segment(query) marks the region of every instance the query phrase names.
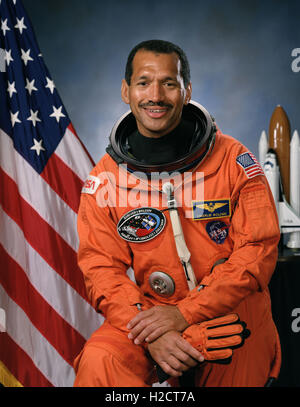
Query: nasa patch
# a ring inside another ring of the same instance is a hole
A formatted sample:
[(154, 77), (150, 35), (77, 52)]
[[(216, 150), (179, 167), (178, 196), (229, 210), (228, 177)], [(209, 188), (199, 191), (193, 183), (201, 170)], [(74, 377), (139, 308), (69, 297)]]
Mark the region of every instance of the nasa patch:
[(162, 232), (166, 224), (166, 220), (165, 216), (161, 211), (154, 208), (145, 207), (147, 208), (143, 208), (135, 209), (125, 214), (120, 220), (117, 226), (117, 230), (121, 238), (127, 241), (136, 243), (148, 241), (152, 239), (158, 235)]
[(228, 229), (229, 227), (225, 222), (221, 221), (212, 221), (206, 224), (206, 230), (211, 240), (212, 240), (217, 244), (223, 244), (228, 235)]
[(90, 194), (94, 194), (97, 190), (99, 186), (101, 183), (100, 179), (97, 177), (90, 175), (87, 179), (84, 184), (81, 192), (83, 193)]

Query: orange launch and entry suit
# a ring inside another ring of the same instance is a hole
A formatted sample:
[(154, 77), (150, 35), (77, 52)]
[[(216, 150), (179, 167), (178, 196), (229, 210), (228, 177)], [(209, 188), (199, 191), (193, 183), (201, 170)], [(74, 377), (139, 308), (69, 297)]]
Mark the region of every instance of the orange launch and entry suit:
[[(83, 190), (78, 218), (80, 245), (78, 257), (80, 267), (84, 275), (88, 294), (94, 307), (105, 316), (105, 322), (92, 336), (76, 359), (74, 365), (76, 375), (75, 386), (149, 386), (157, 380), (152, 361), (143, 345), (135, 345), (128, 337), (127, 323), (139, 312), (137, 304), (144, 310), (156, 305), (177, 305), (187, 322), (191, 325), (233, 312), (237, 313), (251, 331), (251, 335), (241, 348), (235, 350), (230, 365), (207, 363), (200, 364), (196, 372), (196, 385), (209, 387), (226, 386), (264, 386), (270, 375), (277, 375), (280, 365), (280, 346), (276, 329), (272, 317), (268, 285), (277, 261), (277, 247), (280, 236), (276, 211), (271, 193), (265, 177), (258, 164), (254, 166), (248, 164), (256, 159), (239, 141), (222, 134), (218, 129), (212, 153), (190, 173), (190, 178), (181, 179), (184, 185), (176, 190), (176, 176), (174, 177), (175, 197), (181, 203), (178, 207), (185, 239), (191, 255), (191, 263), (199, 285), (190, 292), (182, 266), (178, 257), (165, 197), (157, 192), (164, 180), (143, 180), (139, 183), (134, 175), (118, 165), (107, 153), (92, 171)], [(151, 274), (158, 271), (167, 274), (174, 285), (174, 293), (165, 297), (150, 286)], [(128, 277), (128, 270), (132, 267), (135, 280)], [(149, 225), (142, 228), (139, 216)], [(196, 188), (204, 193), (201, 197), (196, 196)], [(153, 217), (160, 226), (153, 229)]]

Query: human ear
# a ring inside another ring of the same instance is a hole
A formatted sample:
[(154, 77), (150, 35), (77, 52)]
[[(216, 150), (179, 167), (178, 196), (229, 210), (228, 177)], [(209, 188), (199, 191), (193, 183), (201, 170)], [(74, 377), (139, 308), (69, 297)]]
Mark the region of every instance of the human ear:
[(190, 102), (192, 94), (192, 86), (191, 81), (186, 88), (186, 94), (184, 104), (186, 105)]
[(126, 80), (124, 79), (122, 80), (121, 91), (121, 96), (123, 101), (127, 104), (129, 104), (129, 86)]

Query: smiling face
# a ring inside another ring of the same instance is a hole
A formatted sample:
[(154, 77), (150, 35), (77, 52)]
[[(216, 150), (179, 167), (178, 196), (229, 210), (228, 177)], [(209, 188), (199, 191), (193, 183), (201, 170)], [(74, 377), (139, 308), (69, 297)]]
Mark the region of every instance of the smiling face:
[(181, 71), (181, 63), (179, 58), (176, 53), (166, 54), (159, 54), (149, 51), (139, 50), (134, 57), (132, 65), (133, 69), (130, 85), (123, 79), (121, 92), (123, 101), (130, 105), (131, 110), (136, 119), (139, 132), (146, 137), (158, 138), (172, 131), (180, 123), (183, 106), (189, 103), (191, 96), (191, 83), (185, 89)]

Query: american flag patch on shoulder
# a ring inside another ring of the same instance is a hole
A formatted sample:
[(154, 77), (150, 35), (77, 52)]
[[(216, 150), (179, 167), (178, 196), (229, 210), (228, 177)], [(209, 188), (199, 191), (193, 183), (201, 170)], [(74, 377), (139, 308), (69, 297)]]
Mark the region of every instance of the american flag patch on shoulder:
[(261, 166), (254, 155), (250, 152), (247, 152), (240, 155), (236, 158), (236, 162), (243, 168), (245, 173), (248, 178), (252, 178), (259, 175), (264, 175), (264, 172)]

